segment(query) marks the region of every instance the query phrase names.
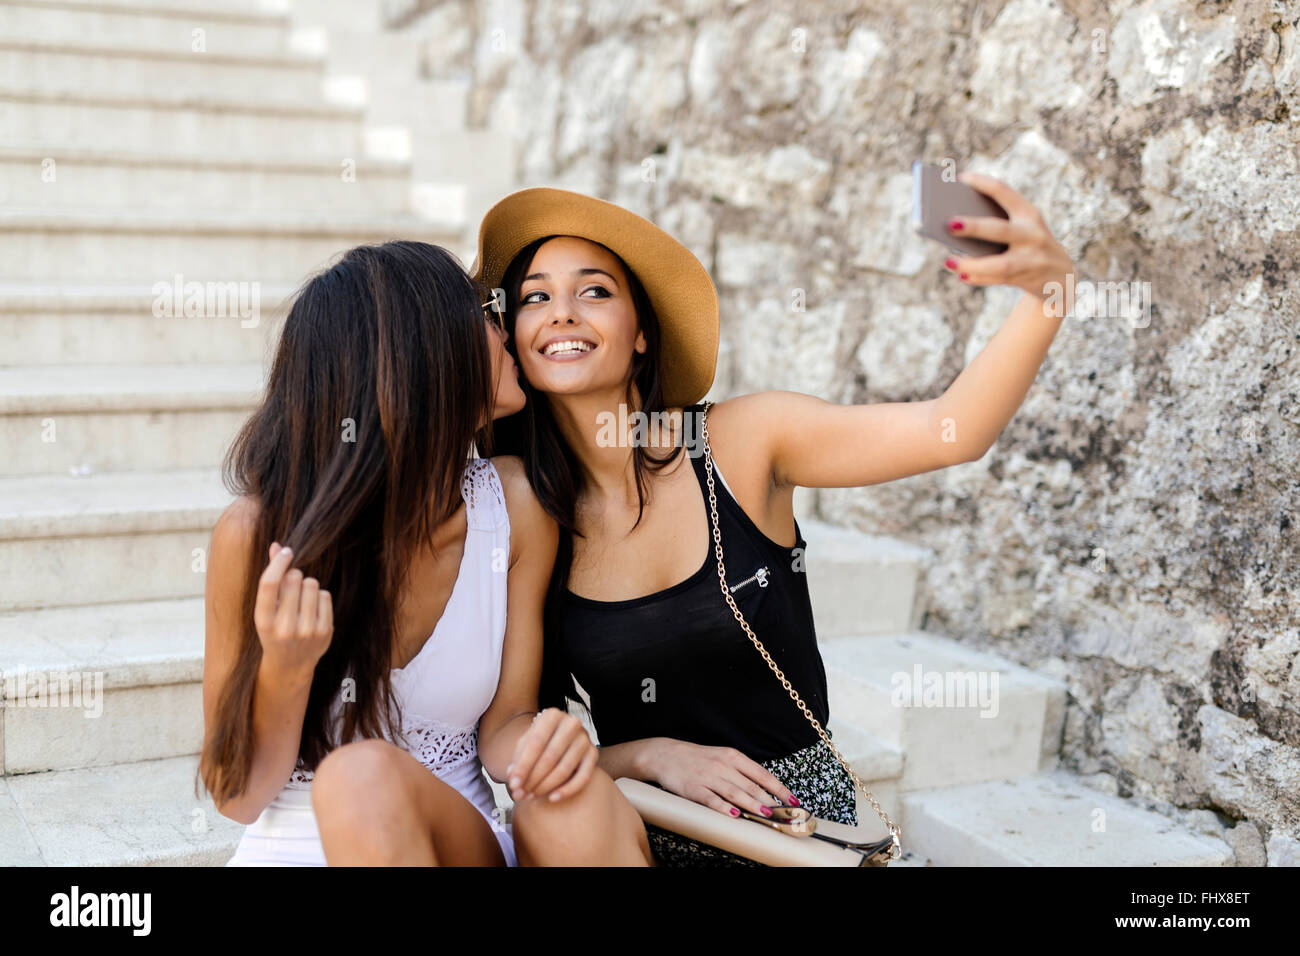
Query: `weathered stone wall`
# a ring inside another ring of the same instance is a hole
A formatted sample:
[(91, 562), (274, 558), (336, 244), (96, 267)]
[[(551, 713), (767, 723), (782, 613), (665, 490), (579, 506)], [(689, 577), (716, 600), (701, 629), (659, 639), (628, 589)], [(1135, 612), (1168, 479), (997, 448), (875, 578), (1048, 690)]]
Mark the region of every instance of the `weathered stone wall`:
[(877, 487), (819, 492), (824, 518), (928, 545), (938, 556), (927, 578), (927, 626), (1062, 677), (1071, 690), (1062, 751), (1066, 765), (1117, 791), (1218, 830), (1226, 820), (1240, 862), (1300, 863), (1300, 578), (1292, 513), (1300, 494), (1300, 240), (1300, 3), (1055, 0), (996, 2), (704, 2), (700, 0), (425, 0), (403, 5), (406, 22), (427, 35), (426, 71), (473, 77), (473, 121), (511, 133), (518, 146), (520, 185), (554, 184), (608, 197), (653, 218), (695, 249), (720, 285), (725, 345), (714, 395), (787, 388), (846, 403), (909, 401), (938, 396), (998, 329), (1020, 292), (966, 288), (943, 268), (944, 250), (909, 234), (911, 160), (948, 161), (1005, 179), (1037, 205), (1085, 279), (1149, 283), (1152, 306), (1144, 319), (1079, 314), (1065, 322), (1021, 410), (981, 461)]

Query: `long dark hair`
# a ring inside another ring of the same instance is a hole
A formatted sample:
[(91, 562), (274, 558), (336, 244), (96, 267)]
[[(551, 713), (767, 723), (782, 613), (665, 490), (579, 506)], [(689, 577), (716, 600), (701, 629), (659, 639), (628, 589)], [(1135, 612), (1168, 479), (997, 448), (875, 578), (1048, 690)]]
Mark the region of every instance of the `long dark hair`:
[[(556, 561), (545, 604), (542, 676), (539, 689), (539, 706), (566, 709), (569, 702), (583, 704), (563, 653), (558, 624), (572, 563), (574, 534), (581, 536), (575, 521), (576, 500), (586, 485), (578, 463), (557, 425), (547, 397), (521, 377), (520, 382), (527, 399), (522, 410), (495, 423), (498, 452), (522, 456), (530, 482), (542, 506), (556, 521), (560, 529)], [(626, 276), (639, 327), (648, 345), (644, 353), (634, 352), (624, 398), (631, 412), (634, 384), (642, 403), (639, 410), (651, 415), (665, 410), (660, 364), (662, 338), (659, 321), (649, 297), (638, 277), (615, 252), (596, 242), (617, 260)], [(530, 243), (511, 261), (503, 276), (505, 319), (513, 353), (515, 321), (519, 310), (523, 280), (539, 247), (557, 236), (548, 236)], [(638, 498), (637, 526), (643, 516), (650, 472), (657, 473), (676, 460), (685, 447), (678, 443), (662, 458), (654, 457), (646, 447), (634, 445), (632, 451)]]
[[(335, 616), (332, 643), (315, 668), (298, 753), (305, 768), (313, 770), (330, 749), (358, 737), (400, 736), (400, 717), (390, 682), (396, 608), (413, 552), (460, 507), (459, 484), (474, 441), (483, 455), (492, 453), (493, 365), (482, 303), (486, 295), (447, 250), (420, 242), (396, 241), (354, 248), (302, 285), (288, 311), (261, 405), (247, 421), (226, 454), (223, 476), (230, 491), (255, 499), (259, 506), (241, 612), (241, 642), (235, 664), (221, 690), (213, 727), (206, 736), (200, 767), (204, 785), (219, 803), (244, 791), (253, 759), (252, 699), (262, 652), (252, 618), (257, 585), (272, 540), (293, 548), (295, 566), (331, 592)], [(329, 707), (346, 678), (354, 680), (355, 700), (343, 708), (339, 739), (335, 740)]]

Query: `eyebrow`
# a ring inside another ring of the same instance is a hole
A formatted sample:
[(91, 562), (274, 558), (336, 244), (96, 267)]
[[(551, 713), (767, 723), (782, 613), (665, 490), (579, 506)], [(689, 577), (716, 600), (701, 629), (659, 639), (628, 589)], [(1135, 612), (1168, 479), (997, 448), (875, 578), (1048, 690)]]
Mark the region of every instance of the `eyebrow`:
[[(617, 285), (617, 281), (614, 276), (605, 270), (597, 268), (592, 267), (576, 270), (573, 274), (580, 276), (585, 276), (595, 274), (600, 274), (606, 276)], [(526, 276), (523, 281), (540, 280), (550, 279), (549, 273), (534, 273)]]

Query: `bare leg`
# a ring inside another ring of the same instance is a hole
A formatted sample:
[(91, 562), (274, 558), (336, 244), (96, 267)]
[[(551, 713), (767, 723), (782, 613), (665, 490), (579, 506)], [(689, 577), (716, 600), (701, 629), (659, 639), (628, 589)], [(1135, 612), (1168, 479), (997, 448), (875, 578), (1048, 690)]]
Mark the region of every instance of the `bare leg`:
[(514, 804), (513, 829), (516, 852), (520, 866), (654, 866), (654, 861), (644, 826), (639, 815), (606, 772), (597, 768), (582, 792), (553, 803), (545, 798), (530, 798)]
[(433, 774), (413, 756), (386, 740), (367, 740), (350, 743), (331, 752), (318, 766), (312, 785), (312, 801), (327, 861), (331, 866), (448, 866), (505, 865), (504, 856), (487, 820), (464, 796)]

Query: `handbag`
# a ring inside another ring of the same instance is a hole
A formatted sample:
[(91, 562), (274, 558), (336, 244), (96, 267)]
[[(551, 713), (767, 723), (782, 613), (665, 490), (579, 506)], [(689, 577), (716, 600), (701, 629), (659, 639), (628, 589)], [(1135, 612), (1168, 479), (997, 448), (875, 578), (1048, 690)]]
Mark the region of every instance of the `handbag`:
[(616, 783), (648, 823), (767, 865), (813, 865), (884, 866), (901, 856), (901, 829), (893, 823), (821, 726), (745, 620), (726, 582), (710, 446), (708, 441), (707, 412), (713, 402), (704, 402), (701, 420), (712, 531), (721, 590), (734, 616), (790, 696), (887, 827), (890, 835), (882, 840), (858, 841), (854, 828), (813, 816), (801, 808), (774, 806), (772, 819), (742, 811), (742, 819), (731, 818), (643, 781), (621, 778)]

